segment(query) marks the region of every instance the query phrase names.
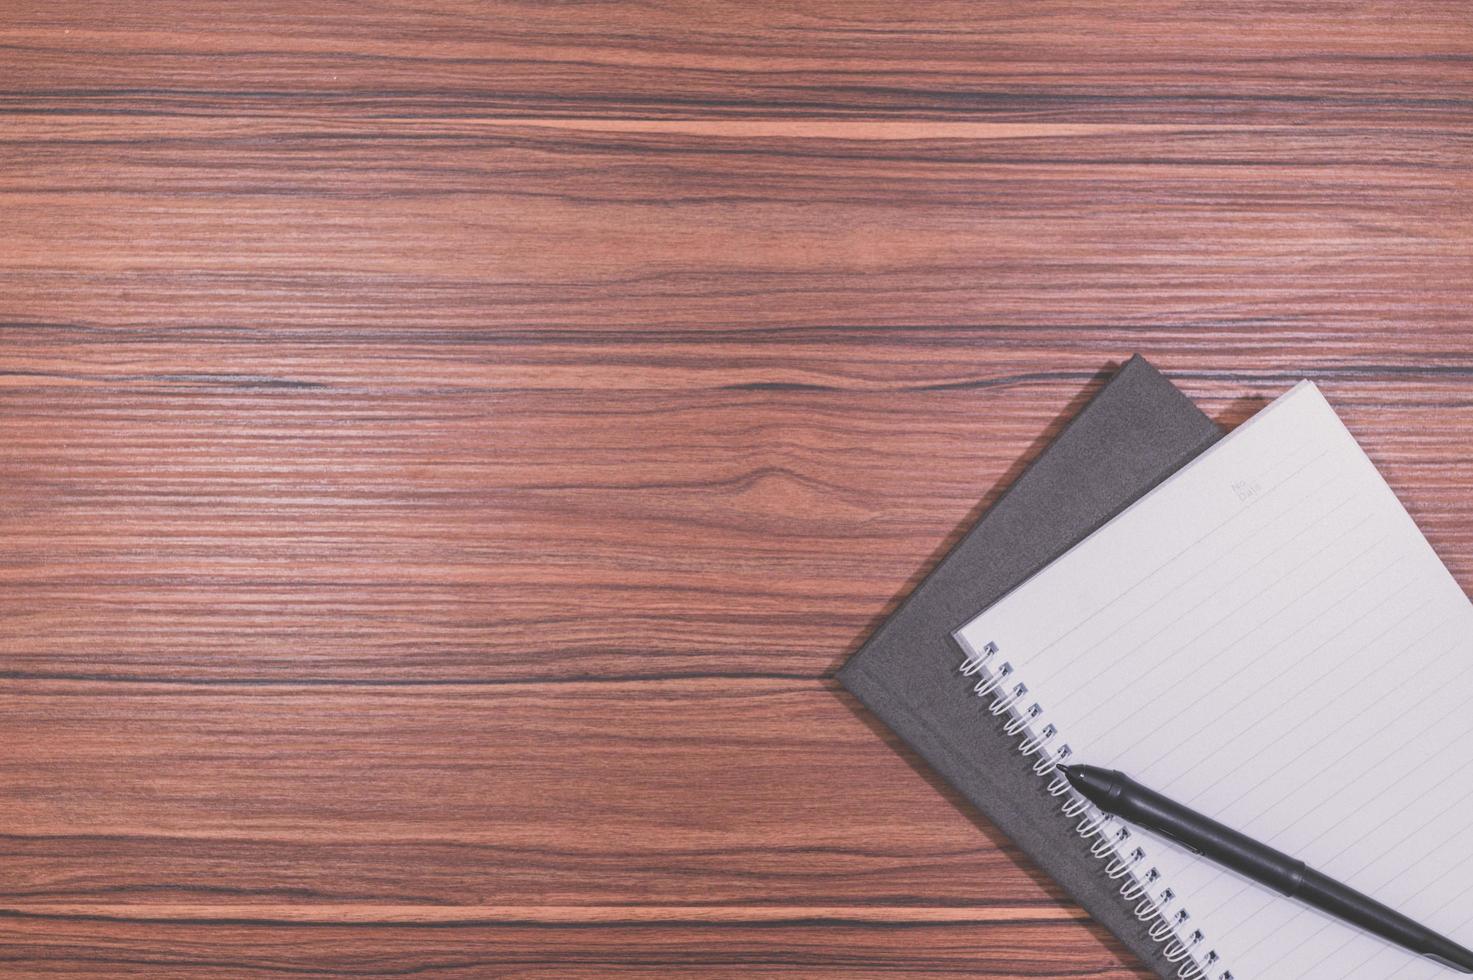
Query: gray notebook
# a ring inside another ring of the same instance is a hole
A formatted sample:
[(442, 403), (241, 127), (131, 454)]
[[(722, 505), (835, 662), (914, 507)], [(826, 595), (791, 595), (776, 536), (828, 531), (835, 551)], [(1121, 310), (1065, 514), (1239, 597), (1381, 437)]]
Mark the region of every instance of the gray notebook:
[(960, 673), (965, 656), (951, 634), (1219, 439), (1220, 430), (1141, 356), (1131, 358), (838, 672), (841, 682), (1077, 900), (1091, 914), (1162, 977), (1176, 977), (1179, 967), (1167, 961), (1160, 941), (1151, 938), (1152, 921), (1137, 917), (1137, 904), (1122, 896), (1121, 887), (1064, 815), (1012, 738)]

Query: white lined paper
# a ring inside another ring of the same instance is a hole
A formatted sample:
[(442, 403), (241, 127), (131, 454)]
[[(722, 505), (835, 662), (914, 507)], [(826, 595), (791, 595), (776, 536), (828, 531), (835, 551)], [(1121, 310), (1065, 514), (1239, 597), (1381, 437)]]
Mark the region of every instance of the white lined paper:
[[(1083, 542), (962, 628), (956, 636), (971, 651), (992, 643), (1029, 692), (1021, 708), (1037, 702), (1077, 761), (1113, 768), (1293, 855), (1471, 947), (1473, 938), (1473, 607), (1318, 390), (1304, 381)], [(1149, 863), (1190, 918), (1183, 931), (1205, 934), (1197, 954), (1213, 948), (1236, 980), (1432, 979), (1458, 975), (1221, 870), (1164, 841), (1149, 841)]]

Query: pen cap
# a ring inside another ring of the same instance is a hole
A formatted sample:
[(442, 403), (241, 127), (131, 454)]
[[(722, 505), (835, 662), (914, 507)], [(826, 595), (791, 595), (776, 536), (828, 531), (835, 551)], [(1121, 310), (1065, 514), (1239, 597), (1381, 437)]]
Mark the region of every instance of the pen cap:
[(1151, 832), (1158, 833), (1199, 854), (1205, 854), (1230, 869), (1292, 897), (1301, 889), (1307, 868), (1304, 862), (1275, 850), (1233, 829), (1204, 816), (1136, 782), (1123, 774), (1111, 772), (1117, 781), (1109, 804), (1111, 811)]

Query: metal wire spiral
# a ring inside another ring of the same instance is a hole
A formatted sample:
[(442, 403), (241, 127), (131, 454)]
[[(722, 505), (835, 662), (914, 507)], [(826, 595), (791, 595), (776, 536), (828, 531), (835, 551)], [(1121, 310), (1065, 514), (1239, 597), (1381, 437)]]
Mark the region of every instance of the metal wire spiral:
[[(1109, 880), (1122, 882), (1119, 893), (1132, 906), (1135, 918), (1146, 925), (1146, 935), (1159, 946), (1166, 962), (1176, 967), (1179, 980), (1208, 980), (1222, 959), (1214, 948), (1199, 953), (1206, 941), (1201, 929), (1189, 928), (1190, 914), (1185, 907), (1171, 908), (1176, 897), (1157, 867), (1150, 865), (1146, 849), (1132, 843), (1131, 829), (1114, 816), (1103, 812), (1074, 790), (1057, 767), (1074, 754), (1066, 742), (1053, 747), (1060, 734), (1056, 726), (1046, 720), (1044, 706), (1028, 698), (1028, 687), (1014, 677), (1014, 667), (1008, 660), (989, 666), (1000, 650), (997, 643), (989, 643), (968, 654), (960, 669), (962, 676), (978, 678), (972, 689), (979, 698), (992, 697), (987, 709), (991, 716), (1003, 718), (1003, 733), (1018, 740), (1017, 749), (1025, 757), (1037, 756), (1031, 770), (1041, 777), (1051, 777), (1044, 790), (1053, 798), (1064, 798), (1059, 810), (1065, 817), (1078, 820), (1074, 831), (1089, 844), (1090, 855), (1106, 863), (1102, 871)], [(1216, 980), (1234, 980), (1230, 970), (1216, 975)]]

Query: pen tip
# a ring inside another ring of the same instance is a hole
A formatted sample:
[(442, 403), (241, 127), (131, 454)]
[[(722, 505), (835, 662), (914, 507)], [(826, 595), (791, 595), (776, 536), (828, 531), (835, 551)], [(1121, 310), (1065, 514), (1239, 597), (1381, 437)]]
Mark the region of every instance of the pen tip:
[(1063, 774), (1066, 779), (1072, 782), (1075, 774), (1073, 769), (1066, 765), (1058, 764), (1056, 768)]

